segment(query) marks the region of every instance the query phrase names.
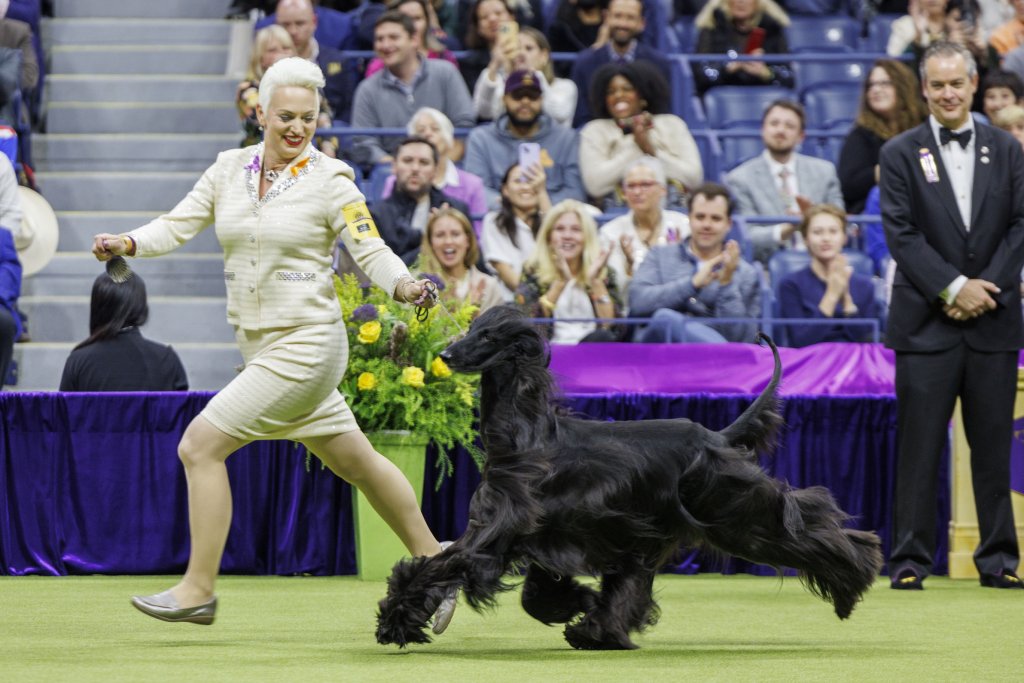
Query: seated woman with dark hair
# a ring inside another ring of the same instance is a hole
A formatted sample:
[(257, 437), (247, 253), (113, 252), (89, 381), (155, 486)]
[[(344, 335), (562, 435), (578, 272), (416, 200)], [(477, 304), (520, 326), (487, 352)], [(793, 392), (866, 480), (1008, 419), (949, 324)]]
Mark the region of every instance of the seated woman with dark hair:
[[(773, 0), (710, 0), (696, 17), (695, 24), (699, 30), (695, 52), (702, 54), (748, 55), (783, 54), (790, 52), (784, 29), (791, 22), (782, 7)], [(793, 87), (795, 81), (792, 67), (787, 63), (768, 63), (757, 61), (716, 61), (696, 63), (693, 67), (698, 92), (702, 94), (711, 87), (722, 85), (768, 85)]]
[(535, 247), (535, 240), (545, 213), (552, 207), (545, 185), (546, 178), (541, 164), (535, 164), (532, 174), (515, 163), (505, 171), (501, 187), (501, 208), (485, 215), (481, 238), (481, 247), (488, 266), (494, 270), (503, 286), (505, 299), (511, 301), (520, 281), (523, 264), (532, 257)]
[[(842, 250), (846, 243), (846, 212), (832, 205), (820, 204), (808, 209), (799, 228), (811, 258), (809, 266), (783, 278), (778, 286), (781, 318), (823, 319), (878, 318), (874, 292), (874, 284), (871, 278), (854, 272)], [(870, 332), (866, 326), (837, 324), (833, 325), (788, 325), (789, 346), (800, 347), (822, 342), (851, 342), (864, 341)]]
[(137, 273), (121, 284), (116, 282), (108, 275), (118, 258), (108, 261), (107, 272), (97, 277), (92, 288), (90, 308), (90, 336), (74, 348), (66, 361), (59, 390), (72, 392), (143, 391), (188, 391), (188, 382), (184, 368), (176, 352), (169, 346), (145, 339), (138, 329), (148, 320), (148, 306), (145, 283)]
[(580, 171), (586, 191), (592, 198), (599, 199), (613, 192), (621, 183), (626, 169), (635, 161), (646, 156), (658, 159), (663, 167), (668, 181), (682, 186), (683, 190), (697, 186), (703, 181), (703, 166), (697, 146), (684, 120), (669, 112), (668, 87), (657, 67), (642, 61), (624, 64), (609, 63), (603, 66), (595, 73), (590, 86), (591, 107), (596, 119), (587, 123), (580, 131)]

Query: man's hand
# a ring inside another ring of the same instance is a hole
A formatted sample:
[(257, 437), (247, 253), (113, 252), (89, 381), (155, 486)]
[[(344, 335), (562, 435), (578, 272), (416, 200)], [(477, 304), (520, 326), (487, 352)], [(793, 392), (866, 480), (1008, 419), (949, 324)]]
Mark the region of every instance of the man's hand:
[(960, 290), (952, 306), (947, 306), (947, 315), (956, 320), (974, 318), (996, 308), (996, 302), (990, 294), (998, 294), (1001, 290), (993, 283), (980, 279), (972, 278), (967, 281)]

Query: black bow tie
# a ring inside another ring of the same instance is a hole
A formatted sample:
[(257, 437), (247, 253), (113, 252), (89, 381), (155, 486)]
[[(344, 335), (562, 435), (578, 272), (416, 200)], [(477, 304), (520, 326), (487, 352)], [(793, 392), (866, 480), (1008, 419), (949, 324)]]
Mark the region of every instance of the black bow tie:
[(964, 130), (960, 132), (955, 132), (945, 127), (940, 127), (939, 132), (940, 145), (945, 145), (952, 141), (957, 141), (963, 149), (966, 149), (972, 136), (972, 129)]

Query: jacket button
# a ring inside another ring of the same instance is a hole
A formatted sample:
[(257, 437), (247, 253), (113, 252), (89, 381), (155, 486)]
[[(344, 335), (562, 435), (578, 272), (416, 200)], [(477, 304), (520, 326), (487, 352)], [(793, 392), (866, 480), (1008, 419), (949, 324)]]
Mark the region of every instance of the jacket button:
[(254, 285), (250, 285), (249, 288), (250, 293), (252, 293), (255, 291), (255, 287)]
[(976, 254), (973, 252), (969, 252), (968, 255), (967, 254), (969, 260), (971, 260), (975, 259)]
[(249, 238), (250, 243), (255, 243), (256, 241), (256, 237), (253, 235), (249, 235), (248, 240)]
[(257, 264), (257, 260), (254, 258), (250, 259), (251, 265), (255, 266)]

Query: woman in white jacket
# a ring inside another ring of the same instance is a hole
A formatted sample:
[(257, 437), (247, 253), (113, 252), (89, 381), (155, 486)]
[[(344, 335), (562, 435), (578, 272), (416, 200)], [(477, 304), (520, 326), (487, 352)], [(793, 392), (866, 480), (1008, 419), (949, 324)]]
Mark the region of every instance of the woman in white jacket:
[[(221, 153), (191, 191), (171, 212), (124, 235), (100, 234), (94, 238), (93, 253), (102, 261), (117, 255), (153, 257), (176, 249), (214, 222), (224, 252), (228, 321), (233, 324), (246, 367), (191, 421), (178, 447), (188, 483), (191, 553), (186, 573), (179, 583), (163, 593), (131, 599), (134, 607), (160, 620), (211, 624), (218, 604), (213, 590), (231, 520), (232, 502), (225, 461), (230, 454), (252, 440), (288, 438), (301, 442), (334, 472), (360, 489), (414, 555), (433, 555), (442, 550), (422, 517), (412, 488), (400, 471), (369, 444), (337, 388), (347, 365), (347, 336), (332, 281), (331, 250), (339, 236), (362, 269), (398, 301), (429, 304), (424, 281), (417, 282), (379, 236), (347, 164), (318, 153), (312, 146), (323, 76), (316, 64), (300, 58), (287, 58), (270, 67), (261, 82), (258, 117), (265, 131), (263, 144)], [(454, 599), (444, 601), (434, 622), (443, 630), (454, 606)]]

